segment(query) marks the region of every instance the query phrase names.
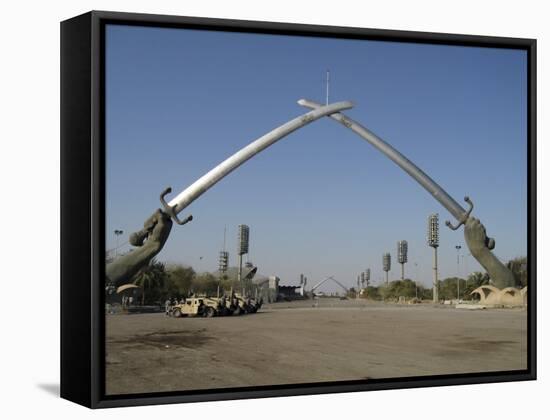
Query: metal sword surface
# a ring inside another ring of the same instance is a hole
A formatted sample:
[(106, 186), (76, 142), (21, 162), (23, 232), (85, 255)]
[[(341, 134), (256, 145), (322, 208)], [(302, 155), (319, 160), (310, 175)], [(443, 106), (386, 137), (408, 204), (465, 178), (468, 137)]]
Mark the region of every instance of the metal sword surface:
[[(446, 223), (451, 229), (455, 230), (467, 220), (473, 208), (471, 200), (466, 196), (464, 200), (469, 204), (470, 208), (466, 210), (456, 201), (440, 186), (417, 166), (388, 143), (360, 124), (341, 113), (337, 112), (328, 116), (345, 126), (357, 134), (389, 158), (414, 179), (424, 188), (446, 209), (457, 219), (459, 225), (453, 226), (448, 220)], [(315, 109), (319, 109), (322, 105), (313, 101), (304, 99), (300, 99), (298, 103), (306, 108)]]
[(230, 173), (255, 155), (296, 130), (308, 124), (325, 116), (353, 107), (353, 103), (348, 101), (344, 101), (326, 105), (320, 105), (313, 110), (291, 120), (257, 139), (240, 150), (222, 162), (185, 189), (168, 203), (164, 202), (164, 196), (172, 190), (168, 188), (161, 194), (161, 200), (165, 212), (171, 216), (178, 224), (184, 224), (177, 217), (178, 212), (179, 213), (210, 188)]

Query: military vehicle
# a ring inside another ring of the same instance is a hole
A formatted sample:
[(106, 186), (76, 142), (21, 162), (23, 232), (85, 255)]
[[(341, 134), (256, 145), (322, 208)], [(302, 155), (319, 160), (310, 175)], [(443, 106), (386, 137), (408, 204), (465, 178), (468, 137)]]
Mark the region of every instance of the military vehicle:
[(239, 315), (251, 313), (256, 313), (262, 304), (262, 300), (256, 300), (252, 298), (243, 296), (241, 294), (235, 293), (234, 296), (237, 302), (236, 307), (232, 314)]
[(179, 318), (183, 316), (204, 316), (206, 307), (202, 298), (187, 298), (184, 303), (177, 304), (170, 307), (168, 314), (174, 317)]
[(259, 298), (261, 299), (251, 299), (251, 303), (253, 306), (253, 308), (252, 313), (256, 313), (261, 307), (263, 303), (263, 298)]
[(219, 297), (195, 296), (187, 299), (186, 298), (184, 303), (173, 305), (169, 311), (169, 315), (176, 317), (186, 316), (200, 316), (207, 317), (222, 316), (231, 314), (233, 311), (228, 301), (225, 297)]
[(205, 305), (204, 314), (205, 317), (222, 316), (227, 315), (227, 299), (223, 296), (219, 298), (215, 297), (201, 297), (203, 300), (203, 304)]

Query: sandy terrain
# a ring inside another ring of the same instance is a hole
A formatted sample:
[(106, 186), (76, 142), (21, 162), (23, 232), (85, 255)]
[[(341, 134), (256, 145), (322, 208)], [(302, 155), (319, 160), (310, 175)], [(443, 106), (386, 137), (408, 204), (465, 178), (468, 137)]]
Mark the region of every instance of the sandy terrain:
[(159, 314), (107, 315), (106, 393), (111, 394), (136, 393), (328, 381), (526, 369), (527, 365), (527, 312), (519, 309), (465, 310), (433, 305), (391, 305), (320, 298), (318, 307), (312, 307), (312, 301), (273, 304), (264, 306), (256, 315), (213, 318), (170, 318)]

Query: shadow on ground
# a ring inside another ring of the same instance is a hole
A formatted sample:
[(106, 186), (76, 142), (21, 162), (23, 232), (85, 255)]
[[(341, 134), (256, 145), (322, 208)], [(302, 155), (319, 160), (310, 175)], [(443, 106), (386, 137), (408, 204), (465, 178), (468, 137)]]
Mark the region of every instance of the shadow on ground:
[(48, 384), (37, 384), (37, 387), (41, 389), (45, 392), (57, 397), (59, 397), (60, 393), (60, 385), (57, 383), (52, 383)]

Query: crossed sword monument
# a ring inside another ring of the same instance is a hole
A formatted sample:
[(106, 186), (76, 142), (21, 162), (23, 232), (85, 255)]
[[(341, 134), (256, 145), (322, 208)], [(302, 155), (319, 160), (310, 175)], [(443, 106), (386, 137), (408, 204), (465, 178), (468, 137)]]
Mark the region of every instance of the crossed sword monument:
[(501, 289), (515, 286), (514, 274), (490, 251), (495, 247), (495, 241), (487, 236), (485, 228), (478, 219), (470, 216), (474, 206), (469, 197), (463, 198), (468, 205), (467, 211), (440, 186), (417, 166), (388, 143), (366, 128), (340, 112), (353, 107), (353, 102), (346, 101), (323, 105), (306, 99), (299, 99), (298, 104), (312, 110), (287, 122), (252, 142), (225, 160), (201, 177), (167, 203), (165, 197), (171, 192), (171, 188), (166, 188), (160, 195), (162, 208), (157, 210), (145, 221), (143, 229), (132, 234), (129, 239), (130, 244), (137, 247), (134, 251), (118, 258), (106, 266), (107, 281), (117, 286), (127, 283), (161, 251), (169, 235), (173, 222), (183, 225), (193, 219), (191, 215), (182, 220), (177, 216), (189, 205), (222, 179), (254, 156), (293, 132), (323, 117), (329, 117), (357, 134), (394, 162), (433, 196), (458, 222), (454, 225), (448, 220), (445, 225), (456, 231), (463, 224), (466, 243), (471, 253), (488, 273), (495, 286)]

